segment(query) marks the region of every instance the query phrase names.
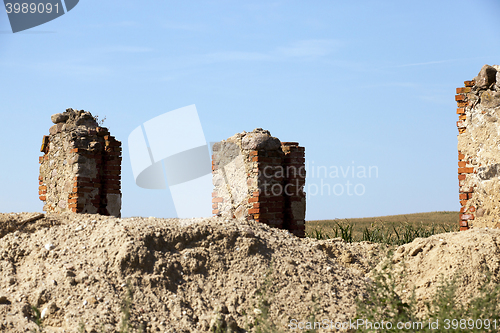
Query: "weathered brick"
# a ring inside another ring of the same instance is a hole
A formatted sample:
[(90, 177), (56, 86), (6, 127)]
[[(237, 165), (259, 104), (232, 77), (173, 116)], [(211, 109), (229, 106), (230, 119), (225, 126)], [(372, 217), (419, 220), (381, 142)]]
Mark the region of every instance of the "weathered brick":
[(456, 88), (456, 93), (459, 94), (463, 93), (467, 93), (471, 91), (471, 87), (459, 87), (461, 88)]

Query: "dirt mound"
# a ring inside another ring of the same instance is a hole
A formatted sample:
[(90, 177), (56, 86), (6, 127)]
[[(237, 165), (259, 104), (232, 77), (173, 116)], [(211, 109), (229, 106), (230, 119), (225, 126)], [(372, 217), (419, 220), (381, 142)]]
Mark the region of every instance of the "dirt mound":
[(134, 325), (142, 324), (150, 332), (206, 332), (217, 322), (239, 332), (259, 314), (256, 304), (259, 299), (259, 289), (271, 301), (269, 316), (286, 327), (292, 319), (305, 322), (314, 311), (320, 317), (339, 322), (354, 316), (354, 300), (364, 289), (366, 272), (379, 261), (380, 247), (369, 243), (347, 244), (338, 239), (323, 241), (297, 238), (286, 231), (271, 228), (260, 223), (223, 219), (200, 219), (114, 218), (97, 215), (73, 214), (44, 216), (35, 214), (0, 214), (0, 331), (25, 332), (36, 327), (30, 319), (30, 305), (35, 305), (42, 311), (47, 332), (77, 332), (80, 323), (84, 323), (87, 332), (111, 331), (119, 328), (122, 318), (121, 305), (127, 294), (127, 280), (133, 292), (131, 320)]
[[(421, 314), (424, 309), (424, 302), (429, 300), (436, 292), (437, 286), (444, 281), (450, 281), (456, 275), (458, 289), (457, 300), (465, 304), (472, 300), (477, 294), (478, 287), (486, 280), (487, 275), (491, 275), (492, 282), (500, 283), (500, 229), (473, 229), (466, 231), (434, 235), (428, 238), (419, 238), (408, 244), (400, 246), (394, 253), (393, 260), (396, 264), (394, 268), (394, 275), (398, 284), (398, 293), (405, 298), (414, 287)], [(402, 278), (404, 269), (408, 278)]]

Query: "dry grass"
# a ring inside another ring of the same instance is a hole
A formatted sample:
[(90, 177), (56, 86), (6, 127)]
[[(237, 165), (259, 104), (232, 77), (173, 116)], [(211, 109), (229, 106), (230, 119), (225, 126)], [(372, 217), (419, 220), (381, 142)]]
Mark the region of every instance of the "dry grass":
[(362, 234), (364, 229), (376, 226), (386, 229), (390, 229), (394, 226), (409, 225), (416, 227), (430, 228), (434, 227), (438, 230), (447, 231), (453, 231), (458, 228), (459, 212), (449, 211), (441, 211), (437, 212), (417, 213), (412, 214), (394, 215), (375, 217), (328, 220), (320, 220), (306, 221), (306, 234), (309, 234), (316, 230), (321, 230), (321, 232), (334, 236), (334, 231), (336, 226), (336, 222), (347, 225), (348, 224), (353, 225), (353, 238), (356, 240), (362, 239)]

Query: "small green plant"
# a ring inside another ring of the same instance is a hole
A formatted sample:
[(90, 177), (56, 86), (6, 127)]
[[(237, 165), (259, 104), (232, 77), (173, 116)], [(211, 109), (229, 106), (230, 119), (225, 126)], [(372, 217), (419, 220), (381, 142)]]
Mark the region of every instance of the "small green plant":
[(37, 328), (35, 328), (31, 331), (34, 333), (41, 333), (44, 331), (43, 322), (43, 318), (41, 317), (41, 313), (39, 309), (36, 306), (32, 305), (31, 304), (32, 318), (33, 316), (32, 320), (37, 326)]
[[(414, 292), (412, 292), (408, 302), (403, 301), (396, 292), (396, 283), (392, 276), (394, 267), (391, 258), (392, 252), (383, 263), (379, 272), (373, 276), (373, 282), (367, 285), (366, 294), (362, 295), (357, 301), (357, 311), (356, 322), (363, 321), (363, 325), (356, 328), (361, 332), (373, 332), (374, 323), (378, 323), (390, 321), (392, 323), (414, 321), (413, 313), (415, 309), (416, 303)], [(395, 332), (399, 330), (395, 327), (387, 328), (387, 325), (384, 331), (391, 332)]]
[[(285, 332), (285, 330), (274, 322), (270, 315), (270, 308), (272, 303), (274, 292), (272, 289), (273, 283), (273, 266), (271, 262), (270, 267), (266, 274), (263, 282), (256, 292), (257, 297), (255, 304), (254, 309), (249, 311), (249, 313), (254, 315), (254, 320), (249, 324), (247, 323), (246, 329), (249, 330), (253, 328), (255, 333), (278, 333)], [(314, 314), (318, 312), (318, 308), (316, 298), (313, 297), (312, 302), (311, 312), (308, 317), (310, 323), (314, 323), (316, 318)], [(304, 333), (315, 333), (316, 329), (305, 330)], [(247, 312), (243, 310), (243, 315), (247, 315)]]
[(131, 312), (133, 300), (133, 290), (131, 284), (129, 280), (127, 280), (126, 285), (126, 294), (122, 302), (121, 310), (122, 312), (122, 320), (121, 327), (119, 332), (121, 333), (144, 332), (144, 328), (141, 324), (138, 328), (134, 327), (131, 323)]
[(384, 332), (431, 332), (435, 333), (446, 332), (496, 332), (500, 330), (500, 284), (492, 282), (491, 274), (486, 270), (483, 274), (485, 278), (478, 290), (478, 295), (466, 305), (459, 304), (457, 297), (458, 281), (462, 278), (459, 272), (453, 278), (446, 281), (441, 277), (437, 290), (432, 299), (424, 304), (427, 310), (425, 314), (418, 316), (417, 311), (417, 304), (414, 291), (412, 291), (406, 302), (396, 293), (397, 285), (393, 277), (394, 267), (389, 255), (388, 259), (381, 265), (381, 269), (374, 275), (372, 283), (368, 284), (366, 294), (357, 300), (357, 314), (355, 321), (361, 325), (356, 326), (358, 332), (371, 332), (380, 331), (381, 323), (385, 322)]
[(318, 229), (314, 229), (311, 233), (306, 235), (306, 237), (313, 238), (319, 240), (323, 240), (330, 239), (330, 235), (328, 234), (322, 230)]

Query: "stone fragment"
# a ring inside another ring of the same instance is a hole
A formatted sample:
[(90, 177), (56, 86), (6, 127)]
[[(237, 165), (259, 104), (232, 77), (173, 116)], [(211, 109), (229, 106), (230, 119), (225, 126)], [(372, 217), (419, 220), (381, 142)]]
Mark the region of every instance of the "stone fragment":
[(481, 89), (487, 89), (493, 82), (494, 84), (496, 80), (497, 70), (493, 67), (488, 65), (484, 65), (480, 71), (477, 77), (475, 78), (474, 79), (476, 87), (480, 88)]
[(51, 121), (55, 124), (66, 122), (69, 118), (70, 117), (66, 114), (62, 113), (56, 113), (58, 114), (53, 114), (51, 117)]
[(257, 128), (252, 132), (245, 135), (242, 140), (242, 148), (248, 150), (277, 150), (281, 148), (281, 144), (280, 140), (276, 138), (271, 136), (269, 131), (261, 129), (262, 128)]
[(485, 108), (490, 108), (494, 109), (498, 107), (500, 107), (500, 91), (496, 91), (488, 90), (486, 92), (485, 90), (481, 96), (481, 100), (480, 105)]

